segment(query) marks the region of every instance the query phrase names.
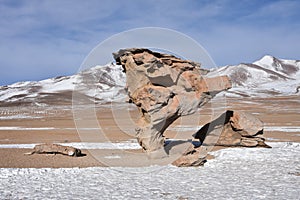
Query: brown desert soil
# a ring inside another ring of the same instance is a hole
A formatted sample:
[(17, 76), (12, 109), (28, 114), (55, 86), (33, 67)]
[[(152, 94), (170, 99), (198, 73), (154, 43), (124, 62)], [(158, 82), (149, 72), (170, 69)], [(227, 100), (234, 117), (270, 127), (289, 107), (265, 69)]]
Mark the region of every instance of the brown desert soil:
[[(39, 107), (0, 107), (0, 127), (16, 127), (29, 128), (28, 130), (10, 130), (0, 129), (0, 144), (28, 144), (49, 143), (90, 142), (100, 142), (98, 130), (92, 124), (93, 117), (88, 114), (82, 117), (87, 127), (94, 128), (87, 130), (78, 132), (76, 128), (72, 111), (71, 106), (64, 106), (64, 110), (57, 106), (52, 109)], [(264, 126), (281, 127), (300, 127), (300, 96), (287, 96), (285, 97), (261, 98), (226, 98), (226, 102), (223, 98), (217, 98), (200, 109), (199, 112), (193, 115), (184, 117), (176, 121), (165, 134), (166, 138), (193, 139), (192, 135), (197, 131), (192, 130), (182, 131), (177, 131), (171, 127), (186, 126), (201, 126), (212, 120), (212, 114), (216, 117), (227, 109), (246, 111), (253, 114), (264, 122)], [(41, 154), (23, 155), (33, 149), (4, 148), (0, 148), (0, 168), (34, 168), (49, 167), (53, 168), (66, 167), (83, 167), (106, 166), (100, 162), (86, 149), (82, 149), (82, 152), (87, 155), (80, 157), (72, 157), (56, 154)], [(116, 142), (123, 142), (134, 139), (134, 124), (139, 114), (133, 105), (128, 112), (127, 108), (121, 107), (112, 111), (110, 106), (95, 106), (97, 121), (107, 141)], [(285, 141), (300, 142), (300, 132), (271, 131), (264, 131), (265, 138), (270, 142), (280, 142)], [(35, 118), (28, 118), (8, 119), (3, 117), (17, 114), (29, 115)], [(114, 150), (103, 150), (106, 154), (115, 155)], [(82, 137), (84, 134), (90, 134), (89, 138)], [(141, 150), (131, 150), (131, 151), (141, 153)], [(30, 128), (44, 128), (46, 129), (37, 129), (33, 130)], [(215, 147), (215, 151), (222, 147)], [(47, 130), (48, 127), (53, 128)]]

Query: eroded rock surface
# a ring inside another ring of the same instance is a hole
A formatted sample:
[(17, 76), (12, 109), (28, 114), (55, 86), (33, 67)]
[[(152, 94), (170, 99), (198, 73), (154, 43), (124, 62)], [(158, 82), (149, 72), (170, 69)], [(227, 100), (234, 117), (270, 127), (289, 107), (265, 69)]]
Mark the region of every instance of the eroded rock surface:
[(195, 138), (201, 140), (199, 141), (205, 145), (232, 146), (257, 147), (257, 146), (264, 147), (270, 147), (264, 142), (263, 131), (263, 123), (259, 119), (248, 113), (240, 111), (234, 111), (228, 110), (219, 117), (211, 122), (205, 125), (195, 134)]
[(65, 146), (57, 144), (38, 144), (37, 146), (36, 144), (32, 152), (26, 153), (26, 155), (37, 154), (60, 154), (70, 156), (78, 157), (83, 155), (81, 152), (81, 150), (70, 146)]
[(134, 103), (139, 109), (141, 116), (137, 124), (136, 135), (139, 143), (146, 152), (152, 152), (164, 148), (164, 139), (163, 134), (168, 126), (181, 116), (188, 115), (195, 113), (199, 107), (203, 105), (210, 100), (213, 96), (219, 92), (230, 88), (231, 84), (228, 76), (221, 76), (210, 78), (204, 78), (202, 75), (208, 72), (200, 68), (200, 64), (195, 62), (181, 59), (171, 55), (154, 52), (147, 49), (140, 49), (135, 48), (131, 49), (122, 49), (113, 54), (117, 64), (122, 65), (127, 78), (126, 87), (130, 101)]

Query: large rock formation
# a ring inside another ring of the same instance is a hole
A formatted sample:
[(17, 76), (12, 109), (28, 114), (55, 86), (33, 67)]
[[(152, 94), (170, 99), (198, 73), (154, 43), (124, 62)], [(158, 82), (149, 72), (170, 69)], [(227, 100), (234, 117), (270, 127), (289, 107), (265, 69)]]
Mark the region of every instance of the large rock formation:
[(113, 54), (117, 64), (122, 65), (127, 78), (126, 87), (130, 101), (134, 103), (139, 109), (141, 116), (137, 124), (136, 135), (139, 143), (146, 152), (152, 152), (164, 148), (164, 139), (163, 134), (168, 126), (181, 116), (188, 115), (195, 113), (199, 107), (203, 105), (207, 102), (217, 93), (230, 88), (231, 84), (228, 76), (221, 76), (210, 78), (204, 78), (203, 76), (207, 71), (200, 68), (200, 64), (190, 61), (181, 59), (171, 55), (159, 53), (146, 49), (122, 49)]
[(264, 143), (265, 140), (263, 136), (263, 123), (259, 119), (248, 113), (243, 112), (239, 111), (234, 111), (228, 110), (216, 119), (209, 123), (205, 125), (195, 134), (195, 138), (200, 140), (203, 145), (231, 146), (258, 147), (256, 146), (265, 147), (270, 147)]

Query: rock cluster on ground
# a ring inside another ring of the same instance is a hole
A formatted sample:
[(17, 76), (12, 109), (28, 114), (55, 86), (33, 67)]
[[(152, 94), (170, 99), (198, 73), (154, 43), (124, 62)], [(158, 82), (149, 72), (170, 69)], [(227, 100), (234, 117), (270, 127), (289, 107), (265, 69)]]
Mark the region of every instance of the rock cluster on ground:
[(228, 110), (216, 119), (211, 122), (206, 124), (195, 134), (195, 138), (200, 140), (203, 145), (208, 145), (227, 146), (231, 147), (233, 146), (256, 147), (270, 147), (264, 142), (263, 131), (263, 123), (259, 119), (252, 115), (241, 111), (236, 111)]
[(216, 146), (227, 147), (261, 147), (272, 148), (266, 144), (263, 135), (263, 123), (259, 119), (252, 115), (241, 111), (237, 111), (227, 110), (227, 111), (209, 123), (206, 124), (194, 135), (195, 139), (199, 139), (201, 145), (196, 147), (191, 147), (184, 152), (183, 155), (172, 163), (174, 165), (183, 167), (184, 166), (197, 166), (205, 164), (207, 154), (212, 148)]

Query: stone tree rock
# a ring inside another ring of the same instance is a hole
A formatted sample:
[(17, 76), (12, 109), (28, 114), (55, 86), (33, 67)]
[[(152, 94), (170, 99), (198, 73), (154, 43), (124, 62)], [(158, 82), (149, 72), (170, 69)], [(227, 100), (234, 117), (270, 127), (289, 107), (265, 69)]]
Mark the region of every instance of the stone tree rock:
[(146, 152), (151, 152), (164, 148), (164, 139), (163, 134), (168, 126), (181, 116), (188, 115), (195, 113), (199, 107), (203, 105), (210, 100), (213, 96), (219, 92), (230, 88), (231, 84), (228, 76), (222, 76), (210, 78), (204, 78), (202, 75), (208, 71), (201, 69), (199, 63), (181, 59), (171, 55), (155, 52), (148, 49), (136, 48), (130, 49), (122, 49), (112, 55), (118, 64), (122, 66), (126, 75), (127, 80), (126, 85), (130, 102), (133, 102), (138, 108), (141, 116), (138, 122), (136, 130), (136, 136), (139, 143)]
[(240, 111), (234, 111), (228, 110), (216, 119), (211, 122), (206, 124), (195, 134), (195, 138), (200, 140), (203, 145), (231, 146), (258, 147), (256, 146), (265, 147), (270, 147), (264, 142), (263, 131), (263, 123), (259, 119), (248, 113)]

